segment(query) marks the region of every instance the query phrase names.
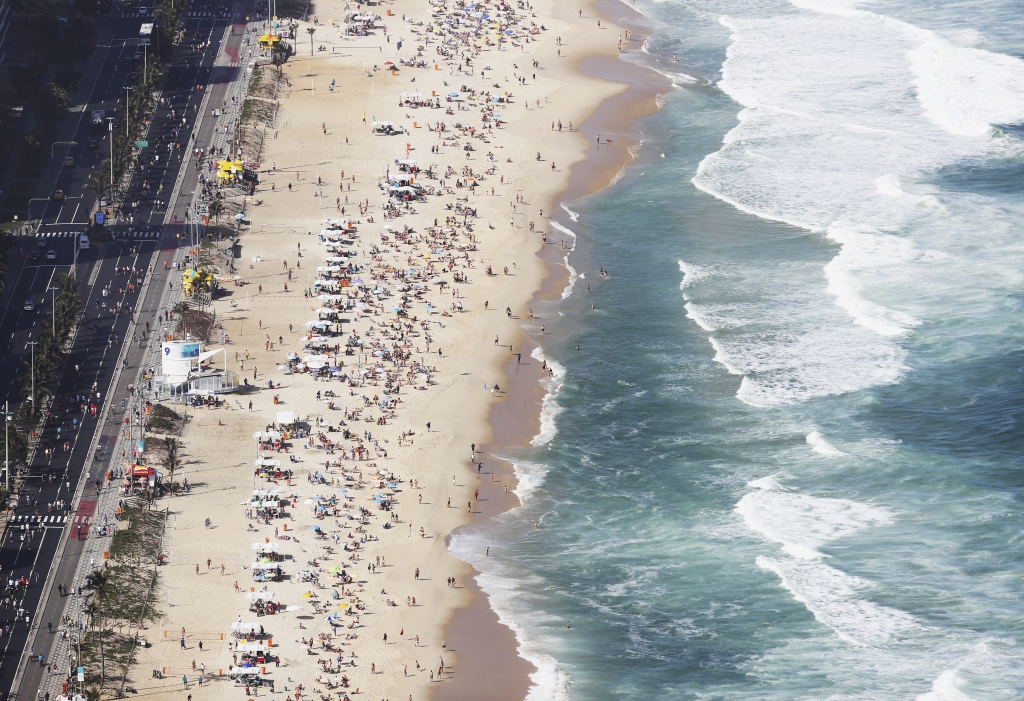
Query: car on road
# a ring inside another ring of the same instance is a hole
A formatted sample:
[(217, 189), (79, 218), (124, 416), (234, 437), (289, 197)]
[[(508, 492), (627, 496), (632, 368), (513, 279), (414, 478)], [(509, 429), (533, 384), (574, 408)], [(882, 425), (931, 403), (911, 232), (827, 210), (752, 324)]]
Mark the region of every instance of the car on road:
[(23, 307), (24, 311), (31, 312), (35, 311), (35, 303), (32, 299), (27, 299), (24, 303)]
[(46, 251), (45, 256), (46, 260), (57, 260), (57, 254), (54, 249), (50, 249)]
[(94, 137), (90, 137), (88, 140), (88, 150), (96, 150), (98, 146), (98, 140)]
[(29, 259), (33, 261), (37, 261), (41, 258), (41, 254), (38, 250), (34, 250), (29, 253)]
[(45, 248), (47, 244), (47, 242), (45, 238), (41, 236), (40, 236), (36, 238), (36, 246), (39, 248)]
[(67, 156), (64, 161), (64, 166), (67, 167), (74, 167), (75, 165), (75, 160), (73, 156)]
[(53, 192), (52, 199), (57, 201), (64, 200), (64, 195), (63, 190), (58, 189)]

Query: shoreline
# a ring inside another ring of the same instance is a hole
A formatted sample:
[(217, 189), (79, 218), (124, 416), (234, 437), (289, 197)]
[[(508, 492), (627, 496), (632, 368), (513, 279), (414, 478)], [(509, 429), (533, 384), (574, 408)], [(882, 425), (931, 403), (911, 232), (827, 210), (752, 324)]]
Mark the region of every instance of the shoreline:
[[(597, 53), (582, 58), (574, 67), (580, 74), (626, 85), (625, 89), (601, 101), (576, 130), (588, 138), (588, 146), (581, 159), (572, 164), (565, 188), (546, 202), (545, 220), (551, 223), (557, 218), (556, 209), (597, 194), (615, 184), (637, 157), (632, 149), (638, 144), (631, 126), (659, 109), (658, 97), (671, 89), (671, 81), (652, 70), (607, 53)], [(469, 649), (458, 657), (462, 670), (435, 693), (435, 701), (468, 701), (482, 697), (511, 701), (526, 698), (534, 682), (528, 677), (539, 669), (519, 653), (521, 643), (516, 632), (500, 620), (487, 595), (476, 582), (480, 572), (470, 565), (470, 603), (455, 610), (445, 627), (445, 637), (453, 642), (452, 650)], [(540, 385), (546, 376), (532, 353), (543, 346), (534, 335), (528, 336), (520, 323), (519, 339), (524, 360), (521, 364), (509, 359), (503, 363), (504, 376), (509, 388), (504, 399), (492, 407), (487, 420), (492, 438), (483, 448), (492, 461), (495, 483), (516, 485), (516, 477), (511, 463), (494, 455), (498, 451), (540, 449), (533, 444), (542, 429), (542, 404), (549, 391)], [(571, 278), (560, 247), (556, 248), (549, 228), (547, 242), (536, 254), (546, 272), (528, 305), (539, 308), (558, 304)], [(481, 510), (473, 519), (452, 533), (481, 526), (522, 505), (515, 497), (514, 503)], [(595, 0), (589, 4), (606, 19), (618, 8), (642, 17), (621, 0)], [(646, 37), (627, 25), (633, 35), (633, 43), (641, 45)]]
[[(420, 30), (407, 48), (433, 64), (374, 74), (355, 49), (372, 48), (399, 62), (384, 34), (332, 42), (326, 24), (299, 23), (296, 60), (286, 63), (272, 93), (279, 108), (265, 135), (260, 182), (239, 245), (239, 288), (213, 304), (225, 332), (226, 365), (252, 375), (249, 389), (217, 410), (200, 410), (183, 438), (185, 463), (174, 476), (192, 483), (189, 496), (173, 499), (159, 593), (163, 643), (140, 651), (133, 681), (142, 692), (168, 693), (167, 680), (144, 681), (137, 676), (149, 667), (183, 670), (205, 663), (226, 677), (239, 660), (230, 640), (203, 648), (195, 638), (256, 617), (247, 611), (261, 584), (250, 581), (254, 548), (274, 538), (286, 558), (284, 577), (262, 589), (287, 606), (288, 615), (262, 619), (283, 668), (272, 679), (290, 692), (336, 689), (343, 659), (352, 692), (400, 698), (479, 698), (485, 685), (495, 698), (525, 698), (533, 664), (518, 655), (518, 641), (473, 579), (474, 569), (448, 549), (453, 532), (515, 507), (515, 495), (489, 497), (514, 482), (510, 467), (493, 452), (527, 444), (536, 435), (544, 389), (525, 318), (528, 307), (560, 298), (567, 274), (549, 225), (561, 200), (606, 188), (631, 159), (628, 125), (658, 105), (645, 70), (615, 56), (615, 28), (597, 8), (577, 19), (552, 3), (534, 10), (537, 29), (495, 51), (496, 42), (474, 47), (449, 31)], [(305, 345), (322, 301), (306, 294), (341, 255), (358, 264), (356, 286), (347, 290), (343, 338), (358, 341), (355, 355), (332, 351), (344, 384), (321, 384), (305, 372), (292, 373), (282, 356)], [(295, 411), (311, 433), (292, 441), (292, 457), (276, 456), (295, 471), (294, 480), (273, 482), (289, 498), (284, 523), (239, 515), (247, 493), (264, 482), (251, 476), (252, 435), (273, 424), (279, 412)], [(415, 179), (436, 192), (407, 207), (395, 203), (385, 187), (404, 156), (435, 172)], [(389, 37), (412, 26), (423, 4), (399, 0), (377, 8)], [(351, 241), (322, 249), (315, 234), (321, 221), (341, 215), (360, 219)], [(440, 99), (442, 109), (396, 105), (411, 88)], [(388, 514), (370, 498), (393, 480), (394, 509)], [(374, 136), (369, 122), (393, 119), (402, 136)], [(519, 81), (509, 101), (494, 107), (496, 80), (510, 86)], [(476, 111), (502, 113), (500, 129), (483, 119), (466, 133)], [(462, 55), (476, 59), (494, 78), (462, 71)], [(338, 512), (323, 517), (315, 505), (337, 491)], [(327, 55), (315, 55), (313, 38), (302, 50), (307, 31), (333, 46)], [(345, 605), (344, 627), (329, 627), (325, 614)], [(489, 472), (473, 475), (471, 445)], [(579, 126), (570, 133), (547, 128), (559, 119)], [(316, 10), (328, 18), (342, 4), (324, 2)], [(347, 569), (356, 581), (342, 586), (336, 573)], [(405, 319), (387, 313), (395, 305), (405, 306)], [(466, 225), (465, 207), (472, 209), (471, 231)], [(450, 287), (434, 289), (440, 275)], [(198, 619), (208, 632), (192, 632)], [(351, 517), (358, 505), (362, 526)], [(591, 129), (602, 130), (598, 147)], [(324, 452), (328, 439), (339, 449)]]

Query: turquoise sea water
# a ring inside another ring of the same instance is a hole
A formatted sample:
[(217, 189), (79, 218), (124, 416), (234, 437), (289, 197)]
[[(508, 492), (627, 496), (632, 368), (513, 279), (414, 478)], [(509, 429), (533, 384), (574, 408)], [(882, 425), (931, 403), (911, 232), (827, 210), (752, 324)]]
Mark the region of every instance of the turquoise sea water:
[(538, 664), (532, 699), (909, 699), (957, 701), (1024, 698), (1023, 422), (1024, 418), (1024, 14), (1015, 2), (906, 3), (814, 0), (639, 3), (653, 32), (641, 60), (672, 76), (677, 86), (658, 113), (640, 123), (640, 158), (613, 189), (560, 211), (554, 233), (577, 245), (568, 262), (581, 275), (562, 300), (539, 312), (552, 334), (541, 350), (556, 369), (536, 446), (514, 456), (524, 506), (490, 526), (472, 528), (454, 539), (454, 550), (482, 571), (480, 581), (500, 616), (518, 632), (522, 654)]

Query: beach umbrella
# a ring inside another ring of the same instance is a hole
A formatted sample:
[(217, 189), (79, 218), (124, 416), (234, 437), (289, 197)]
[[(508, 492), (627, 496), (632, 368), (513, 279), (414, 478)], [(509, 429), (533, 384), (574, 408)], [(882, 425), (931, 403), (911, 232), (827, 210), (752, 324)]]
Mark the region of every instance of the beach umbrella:
[(399, 307), (393, 307), (392, 310), (392, 312), (397, 313), (401, 311)]
[(236, 221), (237, 220), (240, 221), (244, 220), (244, 215), (240, 213), (235, 216)]
[(432, 310), (432, 305), (428, 303), (429, 304), (426, 304), (424, 308), (429, 311), (430, 310)]
[(339, 491), (338, 489), (338, 493), (342, 494), (347, 493), (348, 490), (346, 489), (340, 489)]
[(301, 596), (301, 598), (305, 599), (312, 598), (313, 596), (312, 592), (306, 591), (308, 592), (304, 592)]
[(310, 528), (313, 531), (319, 531), (320, 529), (321, 528), (317, 525), (310, 526)]
[(328, 568), (328, 571), (333, 573), (336, 572), (340, 571), (340, 567), (336, 566), (332, 566)]
[[(311, 499), (306, 499), (304, 502), (305, 505), (309, 505), (313, 504), (317, 500)], [(314, 527), (314, 531), (317, 528), (319, 527)]]
[(458, 97), (459, 95), (459, 93), (455, 92), (450, 92), (449, 94), (448, 92), (448, 97)]
[(394, 489), (396, 488), (396, 483), (387, 483), (387, 485), (385, 485), (389, 488)]
[(302, 607), (297, 605), (289, 605), (285, 610), (289, 612), (302, 610)]
[(431, 280), (430, 282), (435, 284), (439, 283), (443, 281), (441, 277), (439, 276), (434, 276)]
[(349, 608), (350, 605), (347, 603), (340, 603), (339, 605), (338, 603), (338, 608), (342, 609), (346, 609)]
[(389, 61), (388, 61), (383, 64), (385, 65), (394, 65), (393, 62)]

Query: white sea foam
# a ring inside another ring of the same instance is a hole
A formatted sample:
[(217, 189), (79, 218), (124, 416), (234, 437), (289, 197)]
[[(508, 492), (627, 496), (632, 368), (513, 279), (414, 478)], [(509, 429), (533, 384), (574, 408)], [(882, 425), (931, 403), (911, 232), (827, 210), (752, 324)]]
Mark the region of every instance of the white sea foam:
[(843, 456), (847, 454), (836, 448), (823, 437), (818, 430), (810, 432), (806, 437), (807, 443), (812, 446), (812, 451), (831, 457)]
[[(551, 374), (540, 381), (546, 392), (542, 400), (540, 416), (540, 428), (538, 434), (531, 440), (531, 444), (535, 446), (545, 445), (551, 441), (557, 433), (557, 426), (556, 419), (562, 408), (556, 401), (558, 392), (564, 381), (565, 371), (562, 365), (552, 360), (547, 360), (547, 365), (551, 370)], [(539, 362), (544, 362), (546, 359), (542, 349), (537, 345), (530, 355)]]
[(957, 686), (960, 680), (955, 670), (945, 670), (933, 681), (931, 691), (918, 695), (916, 701), (973, 701), (972, 697), (960, 691)]
[(742, 517), (746, 526), (768, 540), (781, 544), (784, 552), (797, 559), (815, 559), (823, 557), (818, 549), (828, 543), (874, 526), (893, 523), (893, 513), (885, 508), (845, 499), (815, 497), (784, 489), (775, 479), (769, 481), (761, 480), (748, 484), (756, 489), (742, 497), (734, 509)]
[(904, 612), (877, 604), (864, 598), (863, 594), (874, 586), (868, 581), (842, 572), (819, 561), (785, 560), (760, 556), (756, 560), (757, 566), (775, 573), (792, 596), (809, 610), (816, 620), (832, 629), (841, 638), (852, 643), (868, 646), (880, 646), (899, 641), (921, 628), (912, 616)]
[(570, 229), (556, 222), (551, 222), (552, 227), (572, 237), (573, 243), (566, 254), (563, 259), (565, 267), (569, 273), (569, 280), (566, 287), (561, 294), (561, 298), (565, 299), (570, 296), (579, 277), (576, 270), (569, 262), (569, 255), (575, 248), (575, 243), (578, 237), (577, 234)]
[(990, 135), (993, 125), (1015, 123), (1024, 119), (1024, 62), (1018, 58), (973, 48), (958, 47), (937, 35), (930, 35), (923, 43), (909, 53), (918, 99), (925, 109), (925, 115), (948, 132), (959, 135), (980, 137)]
[(680, 289), (683, 290), (683, 299), (689, 299), (685, 290), (689, 287), (698, 283), (707, 278), (710, 274), (710, 268), (695, 265), (679, 260), (678, 264), (682, 277), (680, 284)]
[(543, 632), (548, 619), (527, 601), (532, 589), (542, 583), (522, 579), (521, 570), (513, 570), (498, 557), (480, 557), (491, 540), (480, 529), (462, 529), (451, 537), (450, 551), (457, 557), (471, 564), (479, 573), (476, 578), (477, 583), (486, 595), (500, 622), (510, 628), (516, 636), (518, 655), (536, 666), (536, 671), (530, 674), (531, 684), (526, 697), (527, 701), (568, 701), (572, 679), (548, 652), (554, 641), (546, 640)]
[[(541, 612), (541, 607), (528, 600), (542, 585), (541, 581), (523, 577), (523, 569), (494, 553), (489, 557), (482, 556), (486, 548), (494, 545), (493, 533), (482, 527), (470, 527), (457, 530), (451, 537), (450, 551), (457, 557), (469, 563), (480, 573), (476, 579), (501, 623), (509, 627), (517, 638), (517, 653), (536, 667), (536, 671), (530, 674), (531, 686), (526, 697), (527, 701), (568, 701), (572, 679), (550, 654), (552, 643), (544, 638), (545, 624), (551, 623), (548, 616)], [(512, 465), (516, 479), (515, 493), (521, 505), (497, 517), (502, 526), (515, 522), (522, 510), (528, 508), (546, 479), (548, 467), (540, 463), (503, 457)]]
[(743, 496), (734, 509), (742, 518), (747, 527), (767, 540), (780, 544), (789, 558), (757, 556), (757, 565), (778, 575), (783, 586), (823, 624), (834, 630), (842, 639), (861, 645), (875, 646), (891, 643), (921, 627), (910, 614), (876, 604), (864, 598), (863, 594), (873, 586), (871, 582), (845, 573), (825, 563), (820, 548), (827, 544), (851, 536), (868, 528), (894, 523), (894, 515), (889, 509), (845, 499), (816, 497), (785, 488), (774, 475), (747, 483), (754, 490)]
[(571, 221), (576, 222), (579, 220), (579, 214), (572, 210), (564, 203), (560, 203), (559, 205), (570, 217)]
[[(906, 369), (903, 338), (923, 320), (909, 309), (918, 301), (905, 293), (942, 258), (924, 252), (904, 233), (923, 220), (939, 227), (950, 215), (943, 202), (914, 184), (920, 176), (957, 162), (1016, 154), (1018, 147), (992, 129), (992, 125), (1024, 122), (1024, 60), (957, 45), (930, 31), (865, 10), (868, 4), (852, 0), (790, 0), (805, 11), (720, 20), (732, 33), (719, 87), (741, 105), (737, 126), (724, 137), (722, 148), (702, 160), (693, 181), (698, 188), (748, 213), (824, 234), (840, 248), (819, 277), (787, 270), (785, 294), (769, 305), (753, 300), (747, 312), (732, 315), (744, 324), (715, 341), (716, 358), (744, 374), (737, 397), (756, 406), (774, 406), (901, 381)], [(980, 216), (963, 218), (970, 226), (985, 219)], [(762, 298), (782, 290), (766, 286)]]

